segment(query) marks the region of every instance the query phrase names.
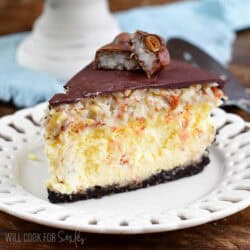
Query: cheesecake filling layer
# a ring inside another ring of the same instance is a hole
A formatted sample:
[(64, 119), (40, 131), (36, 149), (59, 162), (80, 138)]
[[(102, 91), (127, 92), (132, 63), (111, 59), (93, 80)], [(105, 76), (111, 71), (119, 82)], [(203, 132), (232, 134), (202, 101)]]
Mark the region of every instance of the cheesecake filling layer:
[(223, 94), (216, 84), (194, 84), (188, 88), (178, 89), (146, 89), (128, 90), (107, 95), (83, 98), (75, 103), (58, 105), (50, 108), (45, 119), (45, 129), (46, 151), (50, 165), (51, 177), (47, 183), (48, 190), (66, 194), (77, 193), (96, 186), (118, 185), (125, 186), (131, 183), (138, 183), (163, 170), (169, 170), (194, 163), (200, 160), (206, 149), (213, 142), (215, 135), (215, 130), (210, 118), (211, 110), (219, 105)]

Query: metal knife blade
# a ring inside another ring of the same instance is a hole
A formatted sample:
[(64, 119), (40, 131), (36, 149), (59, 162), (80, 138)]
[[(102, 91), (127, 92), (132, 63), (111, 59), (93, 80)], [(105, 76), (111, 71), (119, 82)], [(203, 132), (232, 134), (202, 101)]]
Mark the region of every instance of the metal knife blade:
[(225, 101), (223, 105), (236, 106), (244, 110), (250, 114), (250, 100), (249, 89), (241, 84), (229, 71), (213, 58), (205, 52), (199, 48), (192, 44), (182, 39), (174, 38), (168, 40), (167, 44), (170, 54), (173, 59), (185, 61), (199, 67), (215, 73), (225, 79), (226, 83), (224, 89), (225, 92), (229, 99)]

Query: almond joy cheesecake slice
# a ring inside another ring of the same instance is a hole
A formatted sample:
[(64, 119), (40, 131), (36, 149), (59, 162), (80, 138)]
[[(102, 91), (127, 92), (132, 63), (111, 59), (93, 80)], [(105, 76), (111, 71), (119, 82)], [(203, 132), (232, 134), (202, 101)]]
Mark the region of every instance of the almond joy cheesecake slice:
[(45, 133), (46, 151), (49, 162), (51, 176), (47, 182), (48, 196), (50, 201), (54, 203), (101, 197), (105, 195), (133, 190), (196, 174), (200, 172), (209, 162), (208, 149), (215, 137), (215, 129), (210, 119), (210, 112), (220, 104), (223, 97), (222, 89), (224, 82), (217, 76), (211, 73), (182, 62), (170, 60), (166, 46), (162, 39), (157, 35), (139, 32), (125, 36), (126, 42), (126, 49), (118, 47), (124, 45), (116, 41), (98, 50), (94, 61), (71, 79), (65, 86), (65, 93), (56, 95), (50, 100), (48, 109), (45, 119)]

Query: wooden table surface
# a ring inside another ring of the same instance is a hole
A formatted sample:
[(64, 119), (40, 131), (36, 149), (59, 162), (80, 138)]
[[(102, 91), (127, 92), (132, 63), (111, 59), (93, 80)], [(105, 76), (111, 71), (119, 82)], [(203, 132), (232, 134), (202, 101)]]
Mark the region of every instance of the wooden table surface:
[[(77, 245), (87, 249), (186, 249), (226, 249), (230, 250), (239, 249), (250, 249), (250, 207), (241, 212), (221, 220), (192, 228), (178, 231), (144, 235), (125, 236), (113, 235), (102, 235), (73, 232), (55, 229), (24, 221), (7, 214), (0, 212), (0, 249), (22, 249), (27, 250), (32, 249), (74, 249)], [(34, 20), (42, 10), (43, 0), (0, 0), (0, 34), (6, 34), (14, 32), (29, 30)], [(229, 66), (230, 69), (242, 82), (250, 87), (250, 30), (238, 33), (236, 42), (234, 46), (232, 61)], [(160, 4), (166, 2), (172, 2), (175, 0), (110, 0), (110, 6), (113, 11), (130, 8), (130, 7), (151, 4)], [(0, 102), (0, 116), (12, 113), (17, 109), (13, 105), (6, 103)], [(48, 240), (41, 242), (38, 237), (35, 241), (35, 235), (30, 243), (28, 239), (31, 234), (38, 235), (46, 233)], [(245, 113), (234, 108), (227, 108), (228, 111), (236, 113), (242, 116), (246, 120), (250, 121), (250, 116)], [(17, 242), (8, 242), (6, 237), (12, 233), (16, 234)], [(80, 241), (74, 241), (74, 239), (80, 239)], [(48, 241), (50, 238), (52, 243)]]

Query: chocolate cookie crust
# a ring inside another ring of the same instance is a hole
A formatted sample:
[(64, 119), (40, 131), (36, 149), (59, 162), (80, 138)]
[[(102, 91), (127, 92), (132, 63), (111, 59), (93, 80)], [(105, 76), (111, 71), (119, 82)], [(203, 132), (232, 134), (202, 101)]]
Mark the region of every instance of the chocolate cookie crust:
[(160, 172), (139, 183), (132, 183), (128, 185), (124, 186), (114, 185), (109, 185), (104, 187), (98, 186), (93, 187), (95, 188), (88, 189), (84, 192), (75, 193), (71, 194), (63, 194), (52, 191), (48, 189), (48, 199), (53, 203), (74, 202), (72, 201), (84, 200), (94, 198), (100, 198), (104, 196), (116, 193), (120, 193), (134, 190), (167, 182), (190, 176), (197, 174), (203, 170), (205, 166), (209, 164), (210, 160), (206, 153), (202, 157), (200, 161), (196, 163), (183, 167), (178, 167), (171, 170), (163, 170)]

